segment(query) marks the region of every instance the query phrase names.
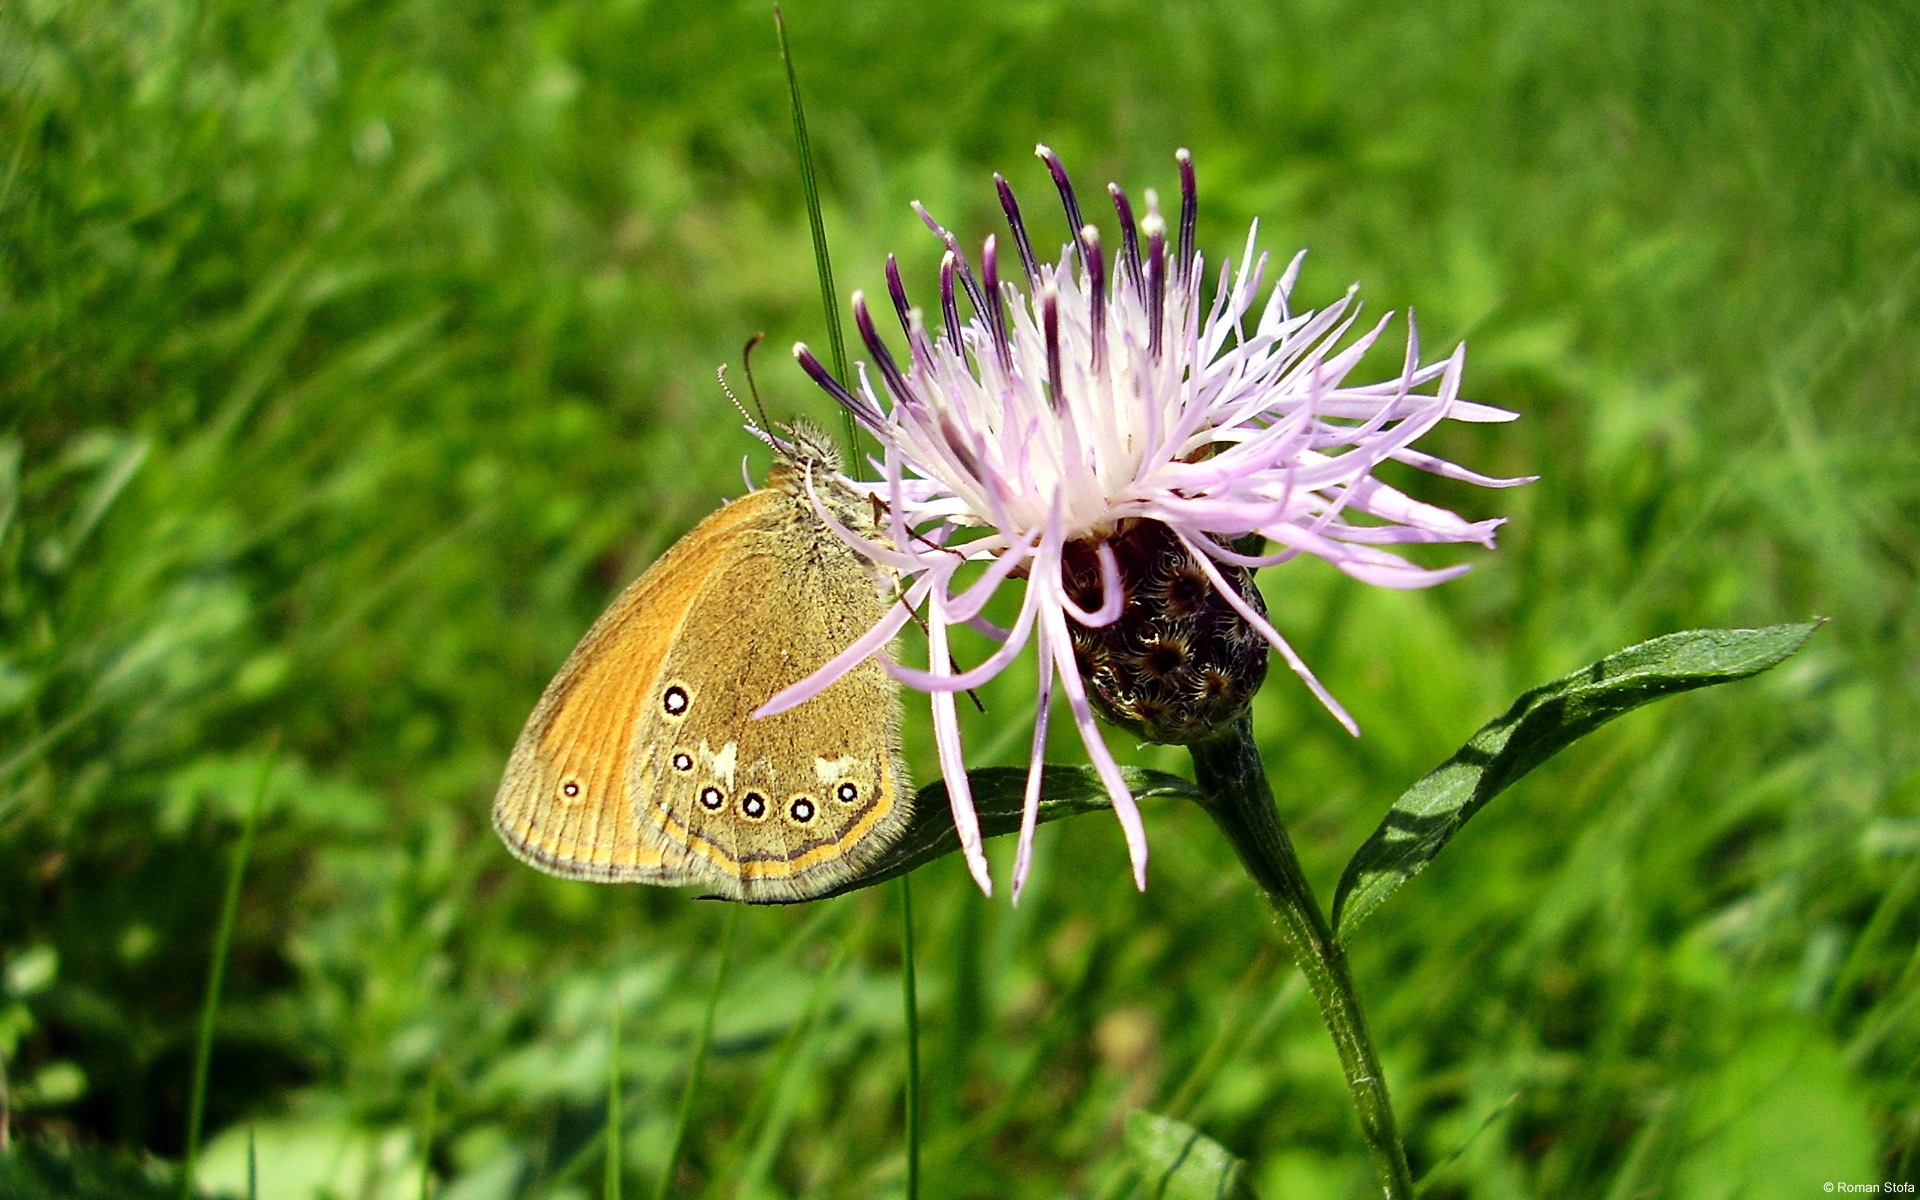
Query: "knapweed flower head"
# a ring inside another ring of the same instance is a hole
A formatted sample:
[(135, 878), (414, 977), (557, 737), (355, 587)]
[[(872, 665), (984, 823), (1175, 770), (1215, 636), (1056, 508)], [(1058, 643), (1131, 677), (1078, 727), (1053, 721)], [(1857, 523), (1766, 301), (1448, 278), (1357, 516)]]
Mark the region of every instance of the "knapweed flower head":
[[(1005, 263), (997, 237), (987, 237), (975, 268), (955, 236), (918, 210), (944, 244), (935, 323), (909, 301), (896, 261), (887, 260), (888, 291), (906, 350), (896, 358), (860, 292), (851, 304), (870, 359), (851, 382), (836, 379), (803, 344), (794, 348), (802, 367), (879, 441), (881, 481), (851, 482), (887, 508), (890, 545), (835, 527), (862, 553), (899, 574), (903, 597), (883, 621), (813, 675), (772, 698), (761, 716), (795, 706), (886, 645), (923, 605), (930, 652), (927, 670), (887, 663), (901, 682), (930, 694), (940, 762), (968, 866), (983, 890), (992, 890), (964, 766), (955, 695), (1004, 671), (1031, 642), (1038, 656), (1038, 705), (1014, 884), (1016, 898), (1028, 872), (1052, 695), (1057, 685), (1122, 825), (1138, 884), (1144, 887), (1147, 843), (1140, 815), (1096, 724), (1096, 711), (1153, 740), (1192, 741), (1242, 712), (1261, 682), (1269, 646), (1350, 732), (1355, 724), (1266, 617), (1251, 571), (1309, 554), (1366, 583), (1395, 588), (1429, 587), (1468, 568), (1422, 568), (1389, 548), (1403, 543), (1472, 542), (1491, 548), (1500, 519), (1473, 521), (1414, 499), (1373, 477), (1387, 461), (1490, 487), (1526, 481), (1490, 478), (1412, 448), (1439, 421), (1502, 422), (1517, 414), (1458, 398), (1464, 348), (1423, 366), (1411, 319), (1402, 369), (1392, 379), (1356, 385), (1347, 379), (1385, 330), (1391, 314), (1354, 336), (1360, 313), (1352, 291), (1324, 310), (1295, 310), (1290, 296), (1302, 259), (1296, 255), (1261, 300), (1269, 265), (1251, 229), (1239, 264), (1222, 269), (1209, 299), (1195, 236), (1197, 196), (1191, 156), (1181, 150), (1179, 228), (1171, 232), (1150, 190), (1140, 217), (1118, 185), (1109, 185), (1117, 241), (1086, 219), (1060, 159), (1040, 146), (1065, 210), (1067, 238), (1055, 262), (1039, 257), (1007, 180), (995, 177), (1017, 261)], [(1000, 644), (978, 666), (957, 670), (948, 646), (954, 625), (975, 627)], [(1003, 629), (982, 617), (989, 600), (1014, 580), (1024, 589), (1017, 617)]]

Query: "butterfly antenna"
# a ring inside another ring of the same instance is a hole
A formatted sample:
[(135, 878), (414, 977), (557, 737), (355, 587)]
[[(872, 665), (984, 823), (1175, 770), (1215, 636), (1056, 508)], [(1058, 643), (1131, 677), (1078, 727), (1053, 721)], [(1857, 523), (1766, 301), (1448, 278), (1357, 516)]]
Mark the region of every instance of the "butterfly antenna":
[(749, 431), (756, 437), (778, 451), (782, 449), (781, 441), (771, 432), (773, 425), (754, 385), (750, 362), (752, 350), (765, 338), (765, 333), (757, 333), (747, 343), (743, 350), (743, 368), (747, 375), (749, 391), (759, 418), (744, 405), (727, 380), (725, 363), (716, 372), (719, 385), (733, 406), (743, 418)]
[(753, 401), (755, 410), (759, 413), (762, 428), (770, 430), (773, 426), (758, 392), (751, 364), (752, 353), (765, 338), (765, 332), (758, 332), (749, 339), (742, 351), (742, 365), (747, 381), (749, 393)]
[(719, 385), (729, 400), (742, 417), (749, 432), (757, 438), (770, 445), (776, 445), (775, 439), (761, 426), (741, 403), (738, 397), (729, 384), (726, 377), (727, 367), (724, 363), (717, 368), (716, 375)]

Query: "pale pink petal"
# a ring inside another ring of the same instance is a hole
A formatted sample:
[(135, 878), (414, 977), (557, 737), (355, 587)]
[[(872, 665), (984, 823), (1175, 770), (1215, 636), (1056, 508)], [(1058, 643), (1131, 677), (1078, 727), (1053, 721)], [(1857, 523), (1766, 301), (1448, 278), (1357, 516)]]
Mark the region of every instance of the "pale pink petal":
[[(1412, 317), (1400, 370), (1382, 380), (1352, 382), (1386, 332), (1391, 314), (1363, 327), (1355, 288), (1320, 310), (1298, 308), (1290, 298), (1303, 262), (1296, 254), (1271, 288), (1254, 224), (1236, 261), (1222, 266), (1208, 298), (1206, 269), (1183, 229), (1177, 241), (1151, 194), (1134, 235), (1107, 240), (1081, 217), (1063, 166), (1041, 149), (1071, 219), (1072, 238), (1055, 261), (1039, 262), (1026, 232), (1015, 239), (1021, 265), (1009, 278), (993, 242), (982, 251), (978, 276), (956, 237), (916, 206), (945, 249), (930, 329), (889, 260), (889, 291), (907, 339), (904, 358), (888, 350), (860, 297), (855, 318), (880, 367), (843, 386), (802, 348), (796, 354), (808, 374), (880, 439), (882, 483), (852, 485), (886, 502), (888, 546), (831, 523), (837, 535), (903, 579), (911, 602), (928, 606), (928, 668), (888, 664), (897, 679), (932, 696), (935, 739), (970, 871), (987, 887), (984, 856), (967, 786), (954, 693), (988, 681), (1036, 643), (1039, 703), (1012, 888), (1018, 897), (1028, 873), (1053, 687), (1060, 686), (1090, 759), (1113, 798), (1140, 884), (1146, 867), (1145, 827), (1098, 728), (1078, 670), (1068, 623), (1095, 630), (1124, 619), (1127, 582), (1111, 542), (1147, 521), (1174, 532), (1233, 611), (1264, 638), (1344, 727), (1358, 729), (1269, 620), (1241, 598), (1217, 564), (1264, 569), (1309, 554), (1372, 586), (1431, 587), (1467, 566), (1419, 567), (1386, 547), (1443, 542), (1491, 545), (1502, 519), (1463, 517), (1373, 477), (1387, 461), (1481, 487), (1516, 485), (1410, 448), (1443, 421), (1502, 422), (1514, 413), (1458, 399), (1464, 349), (1424, 365)], [(905, 621), (897, 605), (872, 632), (762, 711), (798, 703), (866, 654), (879, 652)], [(1101, 605), (1088, 612), (1067, 596), (1061, 567), (1069, 546), (1100, 563)], [(947, 639), (953, 624), (966, 624), (999, 643), (979, 666), (956, 672)], [(992, 598), (1018, 579), (1023, 589), (1018, 618), (1004, 630), (983, 615)], [(1227, 543), (1257, 533), (1266, 552), (1246, 555)], [(955, 575), (963, 563), (981, 564), (981, 577), (958, 590)], [(1192, 200), (1190, 162), (1182, 156), (1182, 212)]]

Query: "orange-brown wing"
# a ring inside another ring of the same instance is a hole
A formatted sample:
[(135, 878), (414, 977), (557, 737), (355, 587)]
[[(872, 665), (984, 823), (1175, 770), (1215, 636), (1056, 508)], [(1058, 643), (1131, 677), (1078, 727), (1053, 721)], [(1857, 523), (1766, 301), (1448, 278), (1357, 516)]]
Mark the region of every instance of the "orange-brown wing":
[[(876, 658), (860, 662), (814, 699), (774, 716), (754, 717), (753, 710), (822, 666), (885, 616), (888, 604), (874, 589), (874, 571), (823, 527), (816, 538), (756, 538), (756, 547), (734, 558), (689, 613), (687, 632), (660, 665), (660, 684), (688, 687), (685, 718), (655, 722), (645, 740), (658, 744), (652, 759), (637, 763), (635, 795), (648, 805), (644, 822), (684, 848), (688, 864), (713, 872), (719, 895), (746, 900), (804, 900), (852, 878), (897, 839), (913, 814), (900, 761), (900, 689)], [(726, 638), (726, 652), (698, 644), (694, 632), (710, 637)]]
[(642, 738), (655, 752), (637, 763), (633, 794), (647, 804), (642, 821), (666, 842), (684, 846), (689, 866), (714, 873), (720, 895), (752, 901), (794, 901), (816, 896), (852, 878), (899, 837), (913, 811), (899, 754), (900, 689), (875, 658), (859, 663), (815, 697), (787, 712), (756, 719), (752, 712), (780, 691), (812, 674), (884, 617), (889, 601), (876, 590), (876, 571), (819, 522), (805, 501), (791, 500), (784, 511), (785, 526), (744, 541), (690, 611), (685, 629), (660, 666), (660, 687), (683, 686), (688, 706), (682, 715), (651, 716)]
[(492, 810), (495, 828), (514, 855), (551, 874), (576, 879), (670, 883), (714, 882), (710, 864), (689, 862), (684, 849), (648, 836), (641, 822), (641, 798), (629, 794), (634, 754), (649, 752), (633, 743), (643, 704), (653, 703), (661, 665), (702, 588), (717, 575), (732, 548), (785, 499), (781, 494), (762, 489), (724, 507), (697, 525), (625, 590), (587, 632), (542, 695), (514, 747)]

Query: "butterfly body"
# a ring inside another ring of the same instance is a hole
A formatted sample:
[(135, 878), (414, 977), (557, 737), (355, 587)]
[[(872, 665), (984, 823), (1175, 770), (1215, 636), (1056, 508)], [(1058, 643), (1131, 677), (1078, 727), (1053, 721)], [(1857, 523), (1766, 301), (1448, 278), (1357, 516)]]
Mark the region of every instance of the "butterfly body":
[(899, 755), (899, 689), (876, 659), (861, 662), (814, 698), (776, 715), (755, 720), (751, 714), (780, 690), (807, 677), (883, 618), (892, 597), (890, 576), (836, 535), (813, 505), (815, 494), (838, 522), (878, 542), (886, 539), (867, 501), (832, 474), (838, 459), (820, 436), (801, 428), (762, 487), (704, 519), (626, 589), (588, 631), (541, 697), (513, 750), (494, 806), (494, 825), (513, 854), (548, 873), (581, 880), (701, 885), (720, 897), (755, 902), (786, 902), (818, 896), (851, 878), (897, 838), (911, 817), (909, 778)]

